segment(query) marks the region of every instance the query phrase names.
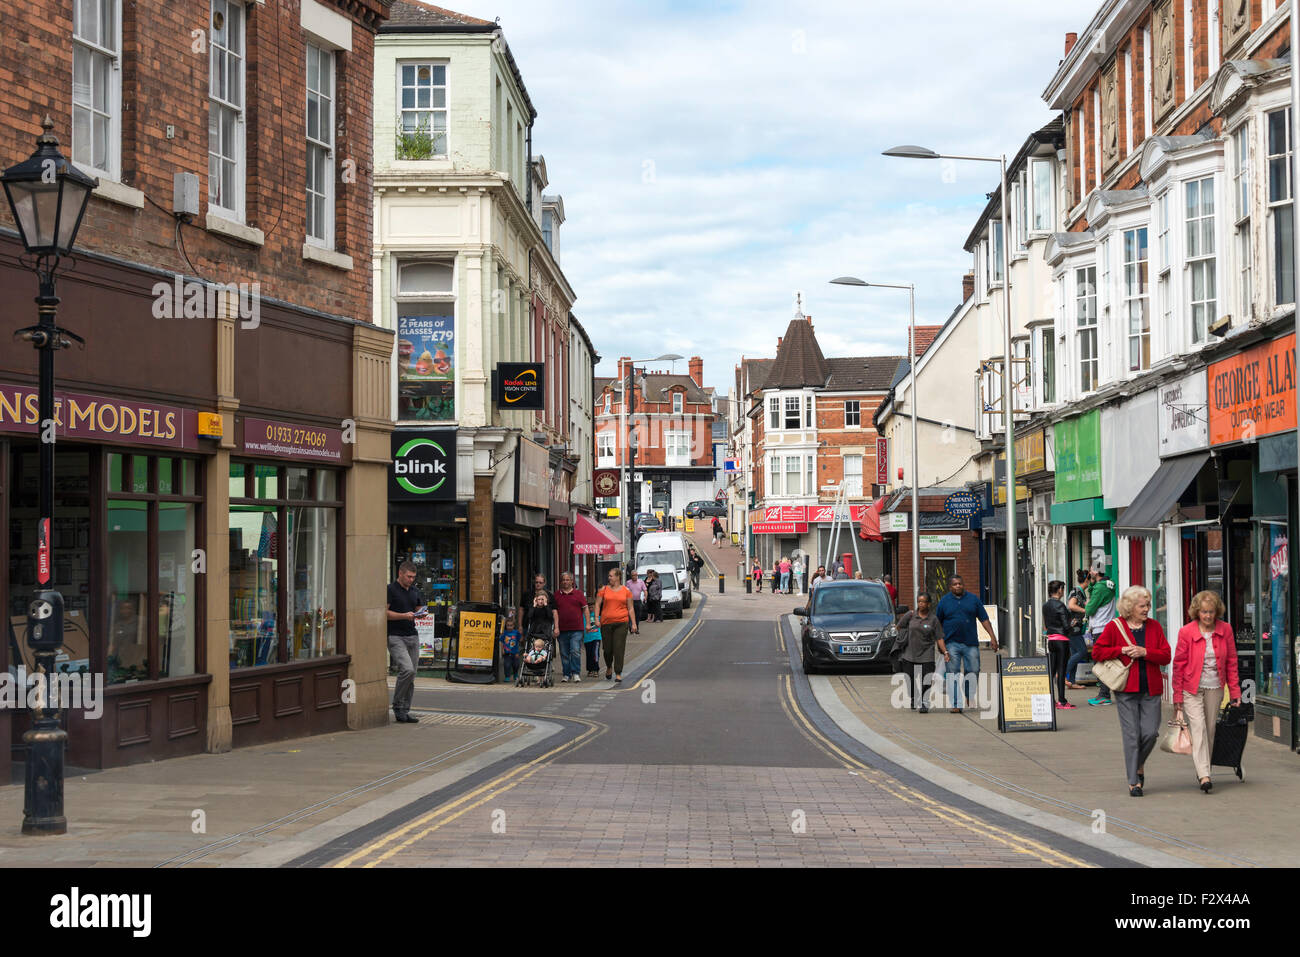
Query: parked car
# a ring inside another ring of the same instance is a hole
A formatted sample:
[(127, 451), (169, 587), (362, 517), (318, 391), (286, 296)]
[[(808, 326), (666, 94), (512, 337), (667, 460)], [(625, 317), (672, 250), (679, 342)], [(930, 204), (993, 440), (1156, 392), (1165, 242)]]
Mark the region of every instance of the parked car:
[(708, 516), (726, 517), (727, 509), (724, 503), (704, 500), (689, 502), (684, 511), (685, 516), (693, 519)]
[(664, 564), (640, 565), (637, 569), (638, 576), (644, 581), (645, 573), (652, 568), (658, 573), (661, 586), (661, 614), (664, 619), (673, 618), (681, 619), (683, 615), (683, 593), (678, 587), (676, 571), (672, 565)]
[(805, 673), (814, 673), (824, 667), (860, 666), (866, 664), (890, 666), (890, 654), (896, 634), (894, 605), (882, 583), (858, 580), (820, 581), (809, 597), (809, 605), (795, 609), (794, 613), (803, 619), (801, 630), (801, 655)]
[(634, 517), (634, 531), (639, 535), (648, 531), (656, 531), (662, 529), (662, 524), (654, 512), (637, 512)]
[(688, 552), (684, 536), (677, 532), (659, 532), (655, 531), (641, 536), (637, 541), (635, 548), (635, 562), (638, 567), (643, 565), (648, 566), (669, 565), (674, 569), (677, 585), (682, 594), (682, 603), (684, 608), (691, 608), (692, 599), (687, 562)]

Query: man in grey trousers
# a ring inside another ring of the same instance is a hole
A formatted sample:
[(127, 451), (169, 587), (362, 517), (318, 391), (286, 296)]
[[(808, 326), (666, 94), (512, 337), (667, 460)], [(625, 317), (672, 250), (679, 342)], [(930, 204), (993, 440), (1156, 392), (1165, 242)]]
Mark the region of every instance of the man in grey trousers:
[(409, 715), (419, 654), (417, 633), (415, 622), (422, 607), (418, 591), (412, 586), (416, 575), (416, 566), (407, 560), (399, 566), (397, 580), (389, 584), (387, 591), (387, 640), (391, 659), (399, 671), (392, 703), (396, 723), (418, 723), (418, 719)]

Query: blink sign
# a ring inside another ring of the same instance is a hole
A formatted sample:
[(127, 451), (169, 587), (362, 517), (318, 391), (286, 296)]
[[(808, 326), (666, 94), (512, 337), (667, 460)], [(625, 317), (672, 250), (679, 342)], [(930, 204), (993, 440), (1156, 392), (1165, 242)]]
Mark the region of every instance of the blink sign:
[(456, 430), (413, 431), (409, 430), (397, 430), (392, 435), (392, 464), (390, 468), (389, 501), (454, 501), (456, 497)]

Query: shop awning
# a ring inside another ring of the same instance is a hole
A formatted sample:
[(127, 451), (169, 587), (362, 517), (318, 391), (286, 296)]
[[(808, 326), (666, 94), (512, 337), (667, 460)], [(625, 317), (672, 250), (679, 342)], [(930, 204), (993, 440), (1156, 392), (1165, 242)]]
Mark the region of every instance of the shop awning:
[(1156, 533), (1160, 524), (1177, 502), (1209, 457), (1209, 452), (1200, 452), (1164, 460), (1155, 474), (1142, 489), (1129, 507), (1124, 510), (1114, 524), (1114, 529), (1118, 534), (1133, 535), (1151, 535)]
[(581, 555), (602, 555), (614, 554), (622, 551), (622, 542), (601, 524), (579, 513), (574, 528), (574, 538), (573, 553)]

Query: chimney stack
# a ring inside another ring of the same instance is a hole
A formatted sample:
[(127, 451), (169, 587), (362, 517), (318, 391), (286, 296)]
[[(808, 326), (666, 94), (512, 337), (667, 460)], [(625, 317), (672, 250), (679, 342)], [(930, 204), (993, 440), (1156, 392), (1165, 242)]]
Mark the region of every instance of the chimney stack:
[(779, 351), (783, 341), (783, 337), (778, 337), (777, 351), (778, 350)]
[(962, 281), (963, 295), (963, 303), (970, 299), (974, 293), (975, 276), (973, 271), (965, 274)]
[(1078, 36), (1077, 32), (1067, 32), (1066, 34), (1064, 51), (1067, 58), (1068, 56), (1078, 40)]
[(703, 364), (702, 357), (696, 356), (689, 359), (689, 373), (691, 378), (699, 387), (703, 388), (702, 374)]

